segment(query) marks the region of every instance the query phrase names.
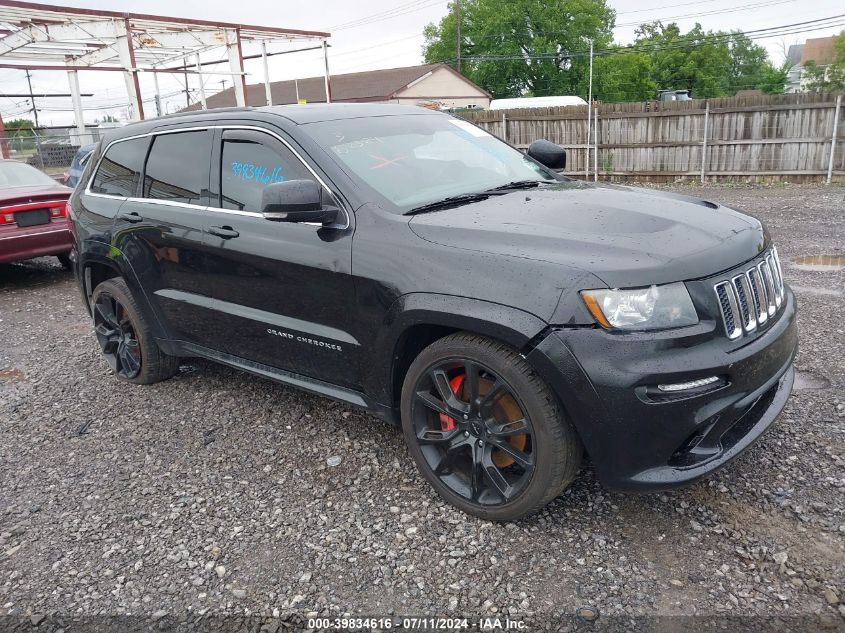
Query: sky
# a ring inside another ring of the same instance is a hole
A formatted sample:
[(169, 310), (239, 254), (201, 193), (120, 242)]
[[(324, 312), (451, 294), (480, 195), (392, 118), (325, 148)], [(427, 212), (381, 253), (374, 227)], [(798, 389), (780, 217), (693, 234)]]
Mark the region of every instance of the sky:
[[(448, 0), (315, 0), (309, 2), (279, 2), (275, 0), (251, 0), (241, 3), (210, 2), (206, 0), (136, 0), (129, 2), (122, 0), (52, 0), (53, 4), (116, 11), (122, 11), (331, 32), (329, 62), (331, 74), (422, 64), (422, 27), (431, 22), (437, 22), (448, 12)], [(625, 44), (634, 40), (636, 24), (659, 19), (678, 23), (684, 32), (698, 22), (707, 30), (750, 30), (808, 21), (844, 13), (840, 0), (610, 0), (609, 4), (617, 11), (615, 41)], [(84, 99), (86, 124), (110, 114), (122, 119), (128, 117), (127, 98), (121, 73), (97, 72), (79, 72), (81, 91), (95, 95)], [(317, 50), (269, 58), (271, 81), (323, 75), (322, 53)], [(45, 125), (69, 125), (73, 123), (70, 99), (52, 98), (38, 101), (40, 124)], [(840, 27), (756, 41), (766, 47), (775, 63), (782, 61), (785, 48), (808, 38), (833, 35), (841, 31)], [(159, 74), (160, 87), (166, 112), (174, 112), (185, 105), (184, 85), (174, 76)], [(63, 72), (39, 71), (32, 74), (32, 85), (34, 93), (69, 92), (67, 74)], [(0, 93), (20, 93), (28, 91), (24, 71), (3, 69), (0, 73)], [(6, 121), (19, 116), (32, 116), (26, 99), (0, 97), (0, 113)], [(263, 82), (263, 67), (259, 59), (245, 61), (248, 83)], [(206, 78), (206, 94), (217, 92), (223, 85), (232, 86), (230, 77), (217, 75)], [(153, 98), (154, 90), (151, 75), (141, 73), (141, 91), (145, 100)], [(290, 49), (292, 45), (270, 45), (270, 51)], [(258, 53), (261, 49), (245, 46), (244, 55)], [(217, 59), (224, 54), (222, 50), (202, 59)], [(145, 112), (155, 112), (152, 102), (145, 102)], [(191, 89), (196, 93), (196, 77), (190, 77)]]

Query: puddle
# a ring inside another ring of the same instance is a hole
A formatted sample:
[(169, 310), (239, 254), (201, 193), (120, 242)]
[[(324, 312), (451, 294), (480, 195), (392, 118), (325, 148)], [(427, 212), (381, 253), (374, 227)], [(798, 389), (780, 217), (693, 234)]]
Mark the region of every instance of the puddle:
[(0, 369), (0, 382), (21, 382), (25, 380), (25, 374), (21, 370), (13, 368), (8, 368), (4, 369)]
[(797, 391), (802, 390), (816, 390), (826, 388), (830, 386), (830, 381), (825, 378), (809, 372), (797, 371), (796, 370), (793, 390)]
[(825, 272), (836, 271), (845, 269), (845, 256), (839, 256), (819, 255), (817, 256), (806, 256), (796, 257), (792, 259), (792, 263), (795, 268), (806, 271), (815, 272)]

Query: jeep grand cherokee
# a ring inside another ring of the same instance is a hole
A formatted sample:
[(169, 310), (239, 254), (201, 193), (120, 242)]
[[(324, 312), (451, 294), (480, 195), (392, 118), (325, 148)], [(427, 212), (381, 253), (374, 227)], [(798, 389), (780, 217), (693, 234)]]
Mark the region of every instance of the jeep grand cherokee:
[(344, 104), (213, 110), (138, 123), (113, 132), (97, 147), (71, 200), (75, 268), (102, 353), (118, 379), (147, 385), (177, 373), (179, 357), (200, 356), (360, 407), (400, 424), (419, 471), (442, 497), (464, 511), (493, 520), (514, 519), (541, 508), (571, 484), (586, 452), (601, 480), (612, 489), (651, 490), (695, 481), (735, 458), (771, 425), (791, 393), (796, 346), (795, 299), (783, 280), (779, 257), (763, 224), (749, 216), (701, 199), (620, 186), (587, 184), (558, 175), (566, 152), (545, 140), (533, 143), (526, 155), (470, 123), (437, 112), (405, 106)]

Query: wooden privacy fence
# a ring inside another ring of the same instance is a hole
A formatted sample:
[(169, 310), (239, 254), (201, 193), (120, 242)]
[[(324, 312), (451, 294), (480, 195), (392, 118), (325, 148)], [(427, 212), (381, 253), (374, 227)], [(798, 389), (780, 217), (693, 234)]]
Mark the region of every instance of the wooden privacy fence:
[(543, 138), (559, 144), (568, 150), (566, 175), (613, 180), (630, 179), (664, 181), (688, 178), (724, 180), (844, 181), (845, 177), (845, 108), (841, 94), (803, 93), (799, 94), (722, 98), (676, 102), (643, 102), (601, 105), (591, 110), (588, 130), (588, 106), (467, 112), (459, 114), (523, 150), (533, 141)]

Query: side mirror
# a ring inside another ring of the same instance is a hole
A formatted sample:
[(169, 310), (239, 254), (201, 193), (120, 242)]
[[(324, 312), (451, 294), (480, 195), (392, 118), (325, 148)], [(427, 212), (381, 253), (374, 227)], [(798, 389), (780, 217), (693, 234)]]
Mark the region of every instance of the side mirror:
[(527, 155), (534, 159), (543, 165), (552, 169), (561, 170), (565, 168), (566, 164), (566, 150), (556, 144), (542, 139), (532, 142), (527, 151)]
[(281, 222), (310, 222), (331, 223), (336, 219), (337, 209), (333, 208), (324, 208), (322, 202), (322, 189), (319, 183), (311, 180), (292, 180), (269, 184), (262, 191), (262, 212), (264, 219)]

